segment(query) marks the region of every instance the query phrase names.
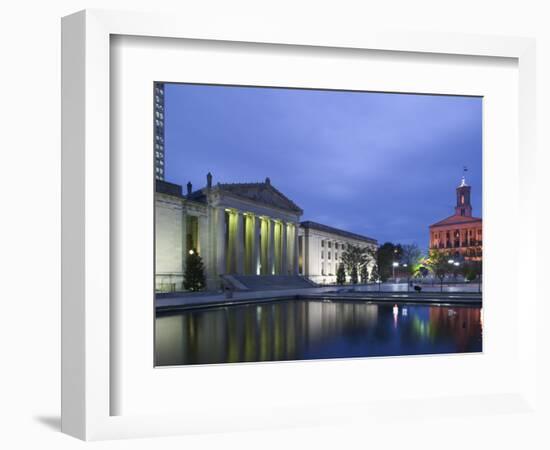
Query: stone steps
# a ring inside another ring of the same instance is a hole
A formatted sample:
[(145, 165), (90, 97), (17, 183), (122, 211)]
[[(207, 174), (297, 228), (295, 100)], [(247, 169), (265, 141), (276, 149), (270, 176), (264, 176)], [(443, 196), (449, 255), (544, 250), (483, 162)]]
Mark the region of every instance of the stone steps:
[[(230, 275), (222, 277), (236, 291), (248, 290), (253, 291), (275, 290), (290, 289), (296, 289), (316, 287), (317, 285), (301, 276), (267, 275), (258, 276), (252, 275)], [(242, 289), (243, 285), (246, 289)]]

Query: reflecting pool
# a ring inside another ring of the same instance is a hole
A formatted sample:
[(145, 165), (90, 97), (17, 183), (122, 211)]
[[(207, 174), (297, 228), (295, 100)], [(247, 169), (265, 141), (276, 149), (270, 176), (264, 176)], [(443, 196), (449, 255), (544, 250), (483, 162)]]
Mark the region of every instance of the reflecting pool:
[(156, 318), (156, 366), (177, 365), (315, 359), (356, 357), (478, 352), (482, 351), (482, 312), (480, 307), (468, 306), (443, 306), (412, 304), (398, 304), (311, 300), (290, 300), (283, 301), (211, 308), (191, 309), (158, 314)]

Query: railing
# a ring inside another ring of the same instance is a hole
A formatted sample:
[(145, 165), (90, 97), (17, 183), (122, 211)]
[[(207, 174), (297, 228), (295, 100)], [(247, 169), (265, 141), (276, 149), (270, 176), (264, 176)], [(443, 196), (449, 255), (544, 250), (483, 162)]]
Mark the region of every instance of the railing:
[(455, 241), (453, 243), (449, 242), (444, 244), (445, 243), (439, 243), (438, 245), (434, 245), (429, 248), (439, 249), (443, 249), (462, 248), (481, 247), (482, 245), (482, 241), (467, 241), (463, 242)]
[(183, 290), (183, 274), (179, 273), (157, 273), (155, 276), (155, 291), (158, 292), (167, 293), (181, 291)]

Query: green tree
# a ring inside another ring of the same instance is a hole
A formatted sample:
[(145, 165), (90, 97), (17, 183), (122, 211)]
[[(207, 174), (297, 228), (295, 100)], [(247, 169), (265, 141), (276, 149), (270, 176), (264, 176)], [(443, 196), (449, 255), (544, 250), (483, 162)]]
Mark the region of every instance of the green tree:
[(345, 284), (346, 280), (346, 275), (345, 268), (344, 264), (339, 264), (338, 267), (336, 274), (336, 280), (339, 285)]
[(466, 280), (470, 282), (474, 281), (480, 277), (482, 273), (482, 265), (481, 261), (468, 261), (462, 264), (461, 270), (462, 274)]
[(191, 291), (198, 291), (204, 289), (206, 283), (205, 278), (204, 267), (202, 259), (198, 253), (194, 250), (191, 250), (187, 256), (186, 261), (186, 267), (184, 275), (184, 289)]
[(351, 272), (351, 283), (353, 284), (357, 284), (358, 282), (358, 273), (357, 266), (353, 266)]
[(366, 284), (368, 281), (368, 264), (363, 264), (360, 269), (360, 271), (361, 283)]
[(380, 279), (384, 282), (392, 276), (393, 263), (401, 260), (403, 250), (401, 244), (394, 244), (390, 242), (386, 242), (378, 248), (376, 255), (376, 259), (378, 267), (378, 272), (380, 276)]
[(431, 272), (440, 280), (440, 284), (441, 292), (443, 291), (443, 281), (445, 277), (450, 271), (451, 267), (448, 261), (448, 256), (443, 252), (437, 251), (439, 250), (432, 249), (429, 253), (428, 259), (425, 261), (426, 265)]

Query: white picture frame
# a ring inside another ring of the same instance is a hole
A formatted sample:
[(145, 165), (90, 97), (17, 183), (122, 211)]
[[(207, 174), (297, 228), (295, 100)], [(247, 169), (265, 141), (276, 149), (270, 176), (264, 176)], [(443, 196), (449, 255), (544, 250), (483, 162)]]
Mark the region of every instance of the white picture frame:
[[(62, 108), (62, 172), (62, 431), (85, 440), (155, 436), (225, 430), (230, 431), (297, 425), (322, 424), (353, 417), (367, 420), (378, 415), (391, 416), (391, 405), (381, 402), (334, 405), (330, 414), (315, 415), (316, 405), (307, 403), (301, 408), (280, 407), (276, 420), (258, 412), (254, 421), (223, 420), (198, 414), (194, 417), (180, 414), (113, 414), (112, 395), (119, 387), (113, 381), (110, 368), (118, 354), (113, 351), (110, 337), (115, 333), (110, 302), (112, 291), (110, 276), (111, 246), (111, 183), (117, 175), (110, 169), (110, 108), (112, 100), (110, 90), (111, 36), (133, 36), (294, 45), (304, 48), (361, 49), (382, 51), (511, 58), (518, 61), (519, 91), (519, 178), (512, 191), (521, 201), (518, 206), (522, 219), (519, 230), (535, 230), (536, 215), (534, 175), (535, 171), (535, 43), (533, 39), (429, 33), (424, 34), (377, 30), (353, 30), (313, 34), (305, 30), (281, 30), (263, 23), (254, 23), (235, 29), (228, 23), (195, 23), (192, 18), (155, 14), (96, 11), (80, 12), (64, 18), (62, 24)], [(487, 396), (477, 395), (461, 398), (408, 399), (406, 409), (413, 416), (428, 400), (443, 416), (459, 414), (469, 416), (471, 405), (482, 405), (485, 414), (496, 414), (504, 407), (516, 413), (537, 413), (536, 358), (536, 329), (528, 319), (537, 302), (537, 292), (533, 284), (523, 288), (517, 319), (519, 341), (517, 349), (521, 365), (515, 390)], [(536, 261), (536, 239), (534, 233), (525, 233), (518, 257)], [(516, 276), (527, 278), (527, 268), (515, 263)], [(276, 370), (272, 364), (264, 370)]]

